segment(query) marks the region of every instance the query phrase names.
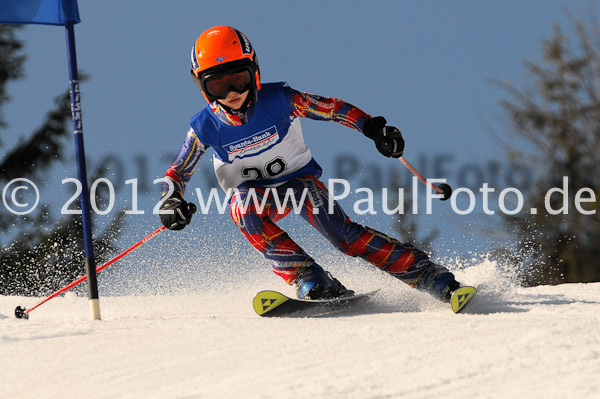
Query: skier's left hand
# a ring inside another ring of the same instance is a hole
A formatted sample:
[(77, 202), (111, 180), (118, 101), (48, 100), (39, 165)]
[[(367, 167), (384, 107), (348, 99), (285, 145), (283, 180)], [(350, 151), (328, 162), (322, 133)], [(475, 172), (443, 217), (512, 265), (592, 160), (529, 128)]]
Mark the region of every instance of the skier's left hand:
[(404, 146), (404, 140), (400, 131), (395, 127), (386, 125), (387, 123), (386, 118), (379, 116), (370, 119), (366, 121), (363, 127), (363, 133), (374, 141), (379, 152), (387, 157), (396, 158), (403, 156)]

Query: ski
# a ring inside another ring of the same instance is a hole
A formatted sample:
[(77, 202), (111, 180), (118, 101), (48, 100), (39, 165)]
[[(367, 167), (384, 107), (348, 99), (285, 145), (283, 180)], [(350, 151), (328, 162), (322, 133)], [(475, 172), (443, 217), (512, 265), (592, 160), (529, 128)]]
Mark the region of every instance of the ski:
[[(366, 293), (331, 299), (319, 300), (305, 300), (292, 298), (278, 292), (269, 290), (259, 292), (254, 298), (253, 303), (253, 308), (258, 315), (264, 317), (303, 317), (321, 315), (352, 308), (366, 302), (374, 296), (379, 290)], [(466, 306), (473, 297), (477, 291), (474, 287), (466, 286), (459, 288), (453, 292), (450, 302), (453, 312), (458, 313)]]
[(366, 293), (330, 299), (318, 300), (305, 300), (292, 298), (275, 291), (266, 290), (260, 292), (254, 297), (253, 304), (254, 310), (259, 316), (266, 317), (301, 317), (321, 315), (351, 308), (367, 301), (375, 295), (379, 290)]
[(459, 288), (453, 292), (450, 301), (453, 312), (457, 313), (461, 311), (473, 297), (477, 291), (475, 287), (465, 286)]

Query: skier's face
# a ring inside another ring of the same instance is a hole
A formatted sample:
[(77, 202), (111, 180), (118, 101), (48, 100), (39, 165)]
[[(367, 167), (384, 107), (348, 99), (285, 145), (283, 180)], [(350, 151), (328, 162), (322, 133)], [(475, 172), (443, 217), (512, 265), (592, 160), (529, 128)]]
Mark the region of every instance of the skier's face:
[(229, 91), (226, 98), (218, 100), (221, 104), (234, 110), (240, 109), (245, 102), (249, 93), (249, 89), (241, 94), (234, 91)]

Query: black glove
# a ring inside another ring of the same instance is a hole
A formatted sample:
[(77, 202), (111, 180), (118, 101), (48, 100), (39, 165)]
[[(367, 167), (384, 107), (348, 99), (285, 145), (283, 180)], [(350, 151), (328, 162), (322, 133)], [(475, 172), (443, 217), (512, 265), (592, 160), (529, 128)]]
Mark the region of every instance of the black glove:
[(192, 215), (196, 212), (196, 206), (192, 203), (188, 203), (177, 193), (173, 193), (170, 197), (163, 202), (160, 208), (159, 214), (162, 224), (170, 230), (181, 230), (190, 223)]
[(386, 125), (387, 122), (383, 116), (377, 116), (366, 121), (363, 127), (363, 133), (374, 141), (379, 152), (387, 157), (395, 158), (399, 158), (403, 155), (404, 147), (404, 141), (401, 132), (395, 127)]

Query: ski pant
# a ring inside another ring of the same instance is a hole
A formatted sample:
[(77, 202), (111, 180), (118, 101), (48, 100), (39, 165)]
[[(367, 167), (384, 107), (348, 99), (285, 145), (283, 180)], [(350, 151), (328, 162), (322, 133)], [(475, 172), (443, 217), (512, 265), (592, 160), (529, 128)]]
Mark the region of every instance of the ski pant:
[(315, 261), (275, 223), (293, 211), (299, 214), (330, 242), (333, 246), (346, 255), (362, 258), (378, 268), (414, 287), (430, 291), (436, 276), (443, 273), (448, 273), (447, 269), (432, 263), (424, 252), (415, 248), (410, 244), (401, 242), (373, 229), (352, 222), (338, 203), (332, 199), (325, 185), (314, 176), (309, 175), (291, 180), (284, 184), (274, 188), (254, 187), (247, 182), (239, 186), (230, 202), (231, 217), (254, 248), (260, 252), (271, 264), (274, 272), (290, 284), (294, 283), (300, 268), (312, 265)]

